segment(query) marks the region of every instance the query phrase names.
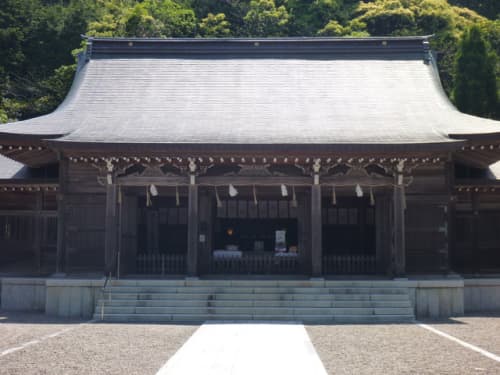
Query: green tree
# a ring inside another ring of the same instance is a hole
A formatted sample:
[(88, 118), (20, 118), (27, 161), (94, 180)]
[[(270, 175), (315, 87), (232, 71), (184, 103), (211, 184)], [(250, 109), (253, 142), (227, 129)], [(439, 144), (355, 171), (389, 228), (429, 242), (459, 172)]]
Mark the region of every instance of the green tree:
[(138, 3), (135, 7), (131, 9), (126, 17), (124, 24), (124, 36), (137, 37), (160, 37), (164, 36), (164, 24), (150, 15), (145, 3)]
[[(0, 109), (4, 121), (6, 116), (9, 120), (22, 119), (49, 112), (54, 108), (58, 100), (38, 101), (38, 98), (51, 96), (56, 89), (51, 92), (49, 88), (51, 79), (58, 74), (55, 70), (62, 66), (74, 64), (74, 60), (70, 51), (79, 45), (81, 39), (80, 34), (86, 33), (87, 23), (95, 14), (95, 0), (44, 1), (40, 0), (3, 0), (0, 4)], [(67, 81), (65, 87), (70, 85), (72, 78), (72, 74), (62, 77)], [(64, 90), (61, 95), (66, 95)]]
[(147, 0), (143, 2), (153, 19), (163, 23), (162, 36), (169, 37), (191, 37), (195, 36), (197, 21), (194, 11), (187, 5), (180, 1), (178, 2), (171, 0)]
[(492, 20), (500, 18), (500, 1), (496, 0), (449, 0), (449, 3), (455, 5), (468, 8), (475, 11), (480, 14)]
[(276, 7), (274, 0), (252, 0), (250, 3), (250, 7), (244, 18), (244, 26), (246, 34), (253, 37), (285, 36), (287, 33), (287, 28), (289, 17), (287, 10), (283, 5)]
[(231, 32), (230, 27), (230, 23), (226, 19), (225, 14), (221, 13), (215, 15), (211, 13), (208, 13), (207, 17), (202, 19), (199, 25), (199, 35), (203, 37), (225, 37), (229, 36)]
[(455, 76), (453, 92), (453, 99), (459, 110), (466, 113), (479, 116), (492, 117), (496, 114), (498, 115), (498, 94), (496, 86), (496, 79), (494, 69), (496, 55), (489, 51), (487, 43), (482, 37), (480, 29), (476, 26), (472, 26), (463, 36), (460, 42), (455, 64)]

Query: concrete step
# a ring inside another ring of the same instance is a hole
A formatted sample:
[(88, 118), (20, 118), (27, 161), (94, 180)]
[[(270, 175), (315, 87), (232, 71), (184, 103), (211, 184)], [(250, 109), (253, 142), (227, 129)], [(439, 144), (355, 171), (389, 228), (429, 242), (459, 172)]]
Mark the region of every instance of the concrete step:
[[(199, 323), (209, 320), (222, 321), (263, 321), (302, 322), (311, 324), (326, 323), (392, 323), (413, 322), (414, 318), (413, 314), (403, 315), (339, 315), (335, 316), (327, 315), (299, 315), (291, 317), (285, 317), (278, 315), (232, 315), (210, 314), (105, 314), (103, 321), (112, 322), (146, 322), (151, 323), (172, 322)], [(98, 314), (94, 314), (94, 319), (100, 321), (102, 317)]]
[(183, 280), (159, 281), (113, 281), (97, 303), (95, 317), (100, 321), (102, 313), (105, 321), (174, 322), (172, 321), (197, 322), (209, 320), (254, 320), (301, 321), (312, 323), (329, 322), (364, 323), (414, 321), (414, 314), (407, 289), (404, 284), (394, 287), (381, 283), (369, 282), (330, 282), (302, 281), (286, 282), (277, 280), (269, 281), (228, 280), (218, 281)]
[(337, 295), (342, 294), (408, 294), (407, 288), (390, 288), (368, 287), (337, 287), (333, 288), (319, 287), (312, 287), (308, 288), (304, 287), (221, 287), (176, 287), (154, 286), (140, 286), (136, 287), (132, 286), (115, 286), (106, 288), (106, 292), (119, 293), (136, 293), (147, 294), (157, 293), (164, 294), (168, 293), (195, 294), (225, 294), (229, 293), (234, 294), (312, 294), (316, 295), (331, 294)]
[(273, 293), (275, 294), (221, 293), (214, 294), (206, 293), (140, 293), (124, 292), (122, 293), (114, 291), (109, 291), (104, 294), (104, 299), (109, 299), (113, 300), (122, 299), (153, 300), (246, 300), (301, 300), (305, 301), (310, 300), (333, 300), (344, 301), (353, 300), (368, 301), (372, 300), (383, 301), (399, 301), (408, 299), (408, 294), (315, 294), (305, 294)]
[(361, 315), (404, 315), (412, 313), (412, 309), (407, 307), (403, 308), (298, 308), (276, 307), (269, 308), (265, 307), (149, 307), (125, 306), (113, 307), (104, 307), (104, 313), (115, 314), (150, 314), (154, 315), (163, 314), (190, 314), (243, 315), (260, 315), (264, 316), (271, 315), (278, 315), (284, 317), (290, 317), (298, 315)]
[(108, 283), (113, 287), (123, 286), (132, 287), (142, 286), (177, 287), (308, 287), (326, 287), (330, 288), (335, 287), (387, 287), (392, 288), (403, 287), (407, 287), (408, 281), (402, 280), (398, 281), (394, 280), (313, 280), (309, 279), (297, 280), (288, 280), (284, 279), (270, 280), (254, 280), (250, 279), (228, 280), (189, 279), (188, 279), (123, 279), (119, 280), (112, 280)]
[(410, 300), (392, 301), (356, 301), (358, 300), (348, 301), (320, 300), (305, 301), (285, 300), (204, 300), (138, 300), (132, 299), (128, 300), (120, 299), (113, 299), (110, 301), (106, 299), (98, 301), (98, 306), (104, 303), (105, 306), (126, 306), (149, 307), (207, 307), (205, 306), (214, 307), (313, 307), (317, 308), (322, 307), (326, 308), (329, 307), (374, 307), (411, 307)]

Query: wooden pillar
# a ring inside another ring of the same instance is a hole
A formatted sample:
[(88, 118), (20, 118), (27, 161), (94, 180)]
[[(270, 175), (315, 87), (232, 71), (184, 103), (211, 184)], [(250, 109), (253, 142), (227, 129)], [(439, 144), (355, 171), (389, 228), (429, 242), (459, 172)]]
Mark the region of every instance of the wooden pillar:
[(447, 242), (446, 247), (443, 251), (442, 266), (443, 271), (447, 273), (451, 271), (451, 265), (453, 260), (453, 256), (455, 252), (455, 229), (456, 207), (456, 198), (454, 189), (455, 181), (455, 168), (453, 160), (450, 154), (449, 160), (445, 163), (446, 175), (446, 181), (449, 195), (447, 208), (446, 209), (446, 227)]
[(191, 277), (197, 276), (198, 272), (198, 185), (196, 185), (194, 174), (190, 176), (190, 183), (188, 187), (188, 238), (187, 245), (188, 243), (187, 256), (187, 275)]
[(311, 231), (310, 216), (311, 212), (310, 205), (311, 200), (309, 191), (297, 195), (298, 197), (297, 218), (298, 230), (299, 254), (301, 265), (300, 269), (303, 274), (311, 274), (311, 268), (312, 264), (311, 257), (311, 241), (310, 243)]
[(212, 200), (207, 190), (200, 193), (199, 202), (199, 240), (198, 263), (198, 272), (208, 272), (208, 268), (212, 249), (212, 233), (213, 211)]
[(321, 187), (317, 178), (320, 176), (315, 176), (315, 181), (311, 188), (311, 250), (312, 268), (311, 272), (313, 277), (318, 277), (322, 275), (322, 225), (321, 202)]
[(403, 178), (402, 171), (398, 171), (396, 174), (395, 184), (393, 194), (393, 231), (394, 235), (393, 254), (393, 270), (394, 276), (399, 277), (404, 276), (406, 272), (406, 258), (405, 235), (405, 211), (406, 207), (405, 196), (405, 188), (403, 182)]
[(68, 160), (60, 155), (59, 156), (59, 190), (57, 196), (57, 211), (58, 215), (57, 228), (57, 240), (56, 263), (56, 273), (61, 273), (65, 272), (67, 263), (66, 254), (66, 209), (65, 205), (66, 195), (66, 184), (68, 169)]
[(376, 251), (377, 273), (390, 275), (391, 271), (390, 253), (391, 245), (391, 230), (392, 226), (391, 219), (392, 216), (391, 211), (392, 207), (391, 203), (390, 194), (385, 191), (383, 194), (377, 195), (375, 203), (375, 219), (376, 241)]
[(34, 227), (33, 248), (35, 255), (35, 266), (38, 273), (40, 273), (41, 269), (41, 246), (43, 235), (42, 236), (43, 224), (43, 220), (46, 219), (42, 217), (40, 213), (43, 207), (43, 192), (39, 190), (36, 194), (36, 214), (34, 218)]
[(117, 235), (117, 225), (118, 221), (117, 214), (117, 186), (111, 173), (108, 173), (108, 182), (106, 186), (106, 201), (105, 224), (105, 275), (115, 274), (116, 270)]

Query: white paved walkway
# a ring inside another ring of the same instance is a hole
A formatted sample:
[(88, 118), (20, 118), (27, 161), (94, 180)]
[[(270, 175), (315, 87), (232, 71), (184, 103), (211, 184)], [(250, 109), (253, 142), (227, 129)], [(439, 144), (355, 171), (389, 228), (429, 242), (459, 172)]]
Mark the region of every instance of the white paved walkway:
[(192, 375), (196, 374), (211, 375), (300, 375), (327, 375), (324, 367), (315, 350), (303, 325), (298, 323), (282, 324), (260, 323), (208, 323), (201, 326), (176, 354), (158, 371), (157, 375)]

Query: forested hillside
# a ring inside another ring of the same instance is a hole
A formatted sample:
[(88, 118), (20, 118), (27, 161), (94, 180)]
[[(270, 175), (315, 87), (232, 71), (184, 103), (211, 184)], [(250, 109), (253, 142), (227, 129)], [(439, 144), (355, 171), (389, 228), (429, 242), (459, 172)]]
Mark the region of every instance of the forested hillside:
[[(81, 34), (96, 36), (178, 37), (319, 36), (386, 36), (435, 34), (431, 45), (437, 53), (441, 78), (446, 90), (454, 100), (467, 80), (481, 69), (471, 67), (469, 55), (459, 51), (459, 46), (470, 48), (471, 43), (484, 42), (484, 50), (473, 48), (477, 62), (488, 65), (478, 80), (482, 82), (490, 77), (498, 82), (500, 74), (500, 0), (238, 0), (0, 0), (0, 122), (25, 119), (52, 111), (66, 95), (75, 70), (75, 55), (82, 47)], [(498, 88), (489, 84), (488, 106), (476, 106), (479, 115), (498, 118)], [(476, 26), (473, 41), (468, 44), (460, 40), (472, 26)], [(462, 63), (457, 62), (461, 55)]]

